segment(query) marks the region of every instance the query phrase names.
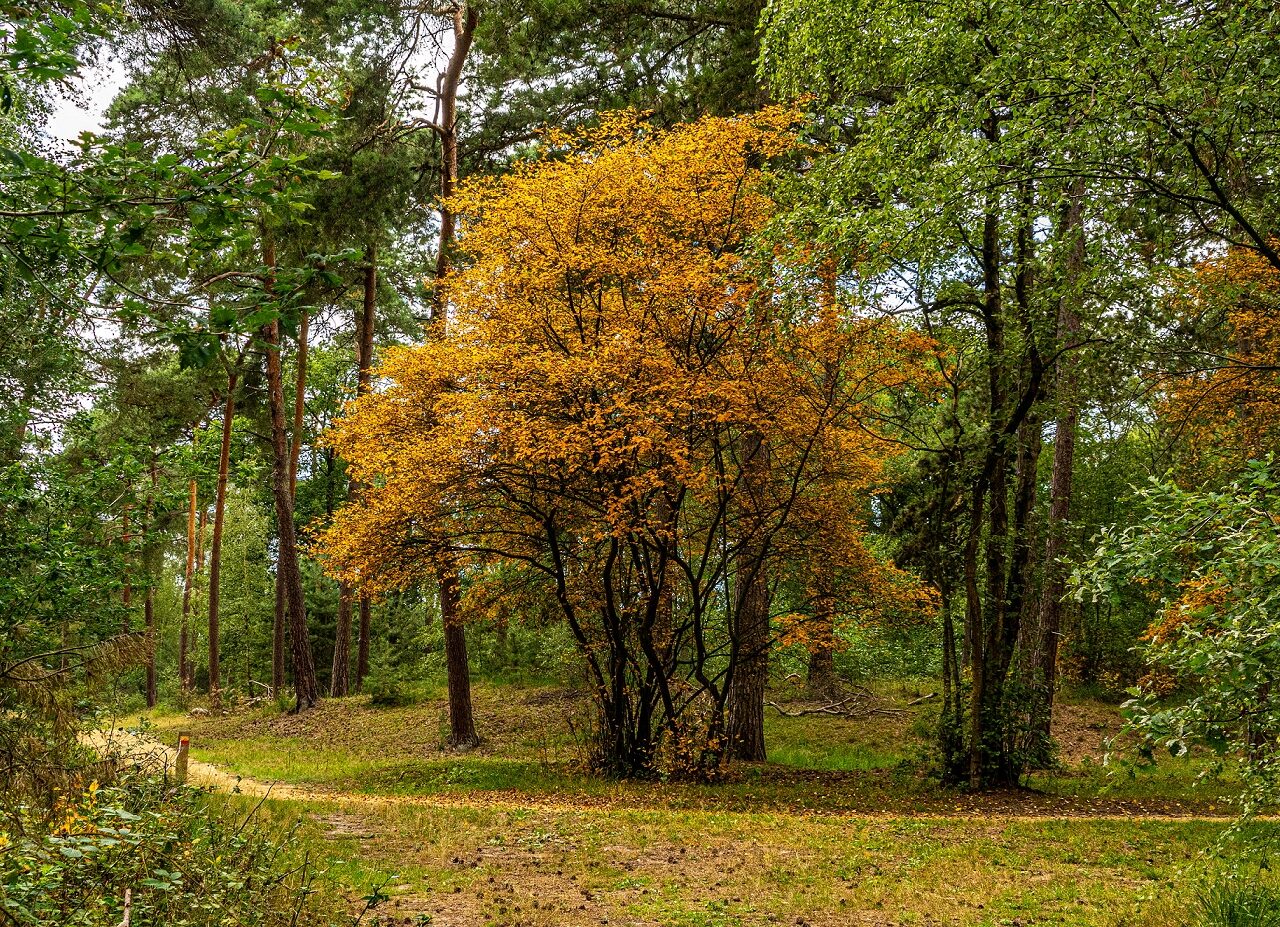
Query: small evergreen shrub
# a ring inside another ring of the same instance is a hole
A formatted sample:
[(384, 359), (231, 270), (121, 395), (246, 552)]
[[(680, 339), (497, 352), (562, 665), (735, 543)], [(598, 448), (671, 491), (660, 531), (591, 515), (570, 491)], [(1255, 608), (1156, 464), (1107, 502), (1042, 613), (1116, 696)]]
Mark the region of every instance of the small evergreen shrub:
[(413, 704), (416, 700), (410, 689), (390, 671), (383, 669), (378, 669), (365, 680), (365, 690), (369, 693), (371, 704), (378, 707), (403, 707)]

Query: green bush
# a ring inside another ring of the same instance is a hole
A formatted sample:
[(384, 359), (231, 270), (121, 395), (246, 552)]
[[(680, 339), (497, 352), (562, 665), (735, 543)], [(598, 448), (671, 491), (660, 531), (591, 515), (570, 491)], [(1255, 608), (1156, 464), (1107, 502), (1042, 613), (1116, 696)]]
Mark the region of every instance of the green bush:
[[(835, 667), (840, 678), (848, 682), (862, 684), (889, 681), (937, 679), (941, 673), (941, 632), (930, 626), (899, 628), (881, 628), (844, 622), (836, 628), (838, 646), (834, 656)], [(771, 653), (771, 673), (777, 680), (792, 675), (803, 677), (807, 674), (809, 652), (802, 644), (776, 648)]]
[(472, 658), (473, 671), (490, 682), (517, 685), (572, 685), (584, 676), (585, 668), (569, 628), (561, 623), (531, 624), (514, 620), (501, 630), (489, 623), (469, 625), (468, 630), (468, 644)]
[(128, 892), (131, 927), (286, 927), (327, 927), (351, 923), (342, 900), (319, 879), (315, 867), (289, 849), (290, 837), (252, 814), (244, 816), (198, 790), (151, 777), (135, 776), (103, 789), (94, 784), (50, 809), (13, 805), (4, 808), (6, 825), (0, 836), (0, 905), (7, 923), (31, 927), (115, 927), (123, 922)]
[(1229, 879), (1216, 882), (1204, 889), (1197, 895), (1193, 918), (1187, 922), (1187, 927), (1280, 927), (1280, 892), (1269, 886), (1239, 879)]
[(376, 671), (366, 680), (364, 688), (369, 693), (371, 704), (378, 707), (402, 707), (413, 704), (416, 700), (412, 691), (399, 679), (394, 676), (390, 670), (381, 669)]

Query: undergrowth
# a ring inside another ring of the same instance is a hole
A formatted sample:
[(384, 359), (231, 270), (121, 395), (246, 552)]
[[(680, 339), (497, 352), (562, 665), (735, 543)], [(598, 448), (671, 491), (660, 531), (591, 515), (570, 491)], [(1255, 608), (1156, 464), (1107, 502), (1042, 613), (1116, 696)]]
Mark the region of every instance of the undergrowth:
[(345, 902), (305, 851), (295, 852), (291, 833), (250, 811), (247, 815), (191, 787), (140, 774), (127, 776), (102, 788), (95, 782), (62, 797), (51, 809), (13, 803), (5, 809), (5, 824), (0, 836), (0, 908), (7, 923), (27, 927), (116, 927), (124, 922), (134, 927), (224, 927), (334, 927), (353, 923)]

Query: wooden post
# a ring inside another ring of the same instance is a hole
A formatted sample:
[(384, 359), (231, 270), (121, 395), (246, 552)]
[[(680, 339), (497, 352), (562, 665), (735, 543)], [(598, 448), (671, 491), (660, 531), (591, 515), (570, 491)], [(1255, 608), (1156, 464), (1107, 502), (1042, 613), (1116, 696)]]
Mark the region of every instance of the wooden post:
[(177, 757), (175, 767), (175, 778), (177, 782), (183, 783), (187, 780), (190, 739), (190, 732), (179, 732), (177, 751)]

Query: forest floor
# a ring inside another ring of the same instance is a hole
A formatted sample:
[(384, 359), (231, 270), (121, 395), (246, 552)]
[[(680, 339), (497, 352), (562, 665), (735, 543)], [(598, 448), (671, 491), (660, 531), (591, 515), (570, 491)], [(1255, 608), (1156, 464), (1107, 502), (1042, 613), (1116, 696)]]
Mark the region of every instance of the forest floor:
[[(1173, 761), (1132, 775), (1103, 764), (1108, 739), (1120, 728), (1115, 707), (1085, 700), (1066, 704), (1055, 721), (1063, 765), (1033, 779), (1029, 789), (975, 795), (941, 788), (928, 777), (923, 760), (934, 705), (910, 685), (883, 688), (862, 717), (768, 715), (769, 763), (737, 765), (722, 784), (605, 781), (583, 772), (582, 722), (589, 707), (578, 694), (560, 688), (478, 685), (474, 695), (481, 747), (460, 753), (442, 747), (448, 720), (441, 692), (427, 690), (408, 707), (377, 708), (365, 696), (331, 701), (301, 716), (282, 715), (274, 707), (199, 717), (161, 712), (145, 720), (143, 737), (170, 742), (178, 729), (192, 733), (192, 778), (282, 821), (301, 818), (300, 837), (336, 878), (360, 894), (389, 878), (382, 923), (458, 927), (629, 925), (688, 927), (781, 924), (818, 927), (914, 925), (1137, 925), (1157, 927), (1198, 923), (1182, 914), (1195, 874), (1213, 865), (1204, 854), (1230, 823), (1229, 781), (1198, 782), (1196, 760)], [(804, 709), (795, 692), (772, 696), (787, 712)]]

